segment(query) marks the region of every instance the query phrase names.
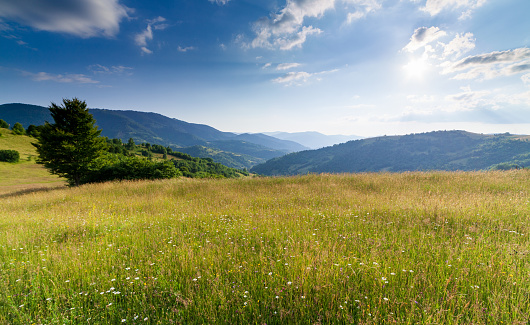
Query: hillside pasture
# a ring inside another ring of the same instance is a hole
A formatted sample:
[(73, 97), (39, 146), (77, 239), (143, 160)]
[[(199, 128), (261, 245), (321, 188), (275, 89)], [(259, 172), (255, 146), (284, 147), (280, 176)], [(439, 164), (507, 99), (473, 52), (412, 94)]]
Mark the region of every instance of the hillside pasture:
[(84, 324), (88, 323), (179, 324), (333, 324), (342, 323), (365, 324), (490, 324), (527, 324), (530, 307), (528, 213), (529, 171), (521, 170), (508, 172), (311, 175), (291, 178), (199, 179), (105, 183), (0, 197), (0, 300), (0, 324)]

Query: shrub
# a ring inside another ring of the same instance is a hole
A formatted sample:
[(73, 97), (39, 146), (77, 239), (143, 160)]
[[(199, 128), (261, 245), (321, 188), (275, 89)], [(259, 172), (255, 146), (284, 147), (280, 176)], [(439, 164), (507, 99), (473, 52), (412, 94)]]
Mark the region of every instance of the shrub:
[(5, 121), (2, 119), (0, 119), (0, 128), (4, 128), (8, 129), (9, 128), (9, 124)]
[(20, 155), (18, 151), (12, 150), (0, 150), (0, 161), (5, 162), (16, 163), (19, 161), (20, 157)]
[(13, 134), (18, 135), (23, 135), (25, 134), (25, 130), (21, 124), (17, 122), (17, 123), (14, 124), (12, 128)]

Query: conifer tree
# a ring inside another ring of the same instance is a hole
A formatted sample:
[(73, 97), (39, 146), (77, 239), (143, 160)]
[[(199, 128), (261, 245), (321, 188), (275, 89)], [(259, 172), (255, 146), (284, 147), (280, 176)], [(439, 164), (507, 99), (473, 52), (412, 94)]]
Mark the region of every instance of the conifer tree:
[(92, 115), (88, 111), (86, 102), (73, 97), (73, 99), (63, 99), (63, 105), (59, 106), (52, 102), (49, 107), (50, 113), (54, 120), (53, 124), (46, 122), (37, 138), (38, 142), (33, 144), (37, 149), (38, 156), (37, 163), (43, 164), (52, 173), (66, 178), (71, 186), (78, 186), (83, 175), (87, 174), (89, 165), (97, 158), (101, 156), (107, 147), (105, 139), (100, 136), (101, 131), (95, 125), (95, 121)]

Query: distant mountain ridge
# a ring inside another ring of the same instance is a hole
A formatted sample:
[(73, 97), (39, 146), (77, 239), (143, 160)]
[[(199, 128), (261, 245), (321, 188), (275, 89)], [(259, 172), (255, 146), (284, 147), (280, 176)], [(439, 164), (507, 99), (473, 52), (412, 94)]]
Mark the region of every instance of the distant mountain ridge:
[(400, 136), (386, 136), (353, 141), (316, 150), (311, 150), (292, 153), (282, 157), (272, 159), (251, 169), (251, 172), (266, 175), (291, 175), (311, 173), (388, 172), (416, 171), (427, 170), (480, 170), (498, 167), (502, 164), (516, 166), (530, 166), (530, 137), (506, 134), (496, 135), (484, 135), (461, 131), (438, 131), (433, 132)]
[[(230, 141), (230, 153), (251, 156), (242, 160), (236, 165), (228, 167), (243, 168), (249, 168), (258, 162), (262, 162), (268, 159), (281, 156), (288, 153), (308, 149), (293, 141), (282, 140), (262, 134), (236, 134), (228, 132), (223, 132), (207, 125), (190, 123), (155, 113), (121, 110), (95, 109), (88, 109), (94, 117), (97, 125), (102, 131), (102, 135), (111, 138), (118, 138), (126, 141), (132, 137), (136, 143), (146, 142), (170, 147), (176, 150), (193, 146), (214, 147), (223, 147), (222, 142)], [(17, 122), (21, 123), (24, 127), (31, 125), (42, 125), (46, 121), (53, 121), (47, 107), (17, 103), (0, 105), (0, 118), (12, 125)], [(250, 151), (257, 156), (252, 156)]]
[(355, 135), (325, 135), (321, 133), (313, 131), (306, 132), (297, 132), (293, 133), (283, 132), (268, 132), (262, 133), (280, 139), (293, 141), (301, 144), (311, 149), (317, 149), (342, 143), (349, 141), (354, 140), (362, 139), (363, 137)]

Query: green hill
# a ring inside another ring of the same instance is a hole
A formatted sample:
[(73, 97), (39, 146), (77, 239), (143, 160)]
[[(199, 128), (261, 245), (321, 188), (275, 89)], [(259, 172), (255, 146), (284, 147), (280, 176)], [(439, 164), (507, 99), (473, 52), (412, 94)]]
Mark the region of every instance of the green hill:
[[(141, 112), (126, 110), (93, 109), (89, 111), (94, 117), (99, 128), (103, 130), (102, 135), (111, 138), (116, 138), (125, 141), (132, 137), (136, 143), (148, 143), (168, 146), (176, 150), (180, 148), (199, 146), (216, 148), (240, 156), (241, 163), (228, 165), (239, 169), (242, 166), (249, 168), (257, 163), (292, 152), (308, 149), (293, 141), (282, 140), (262, 134), (236, 134), (228, 132), (223, 132), (206, 125), (190, 123), (155, 113)], [(15, 103), (0, 105), (0, 118), (12, 125), (18, 121), (26, 128), (30, 125), (41, 125), (52, 119), (47, 108), (40, 106)], [(226, 163), (226, 159), (217, 162)], [(241, 157), (245, 157), (243, 161)]]
[(36, 139), (23, 135), (14, 135), (9, 129), (0, 129), (0, 150), (17, 150), (20, 154), (20, 162), (14, 163), (0, 162), (0, 196), (9, 193), (39, 189), (65, 186), (66, 182), (62, 179), (49, 173), (44, 167), (35, 163), (35, 159), (37, 156), (35, 149), (30, 143)]
[(316, 150), (294, 153), (278, 158), (273, 159), (265, 163), (252, 168), (252, 172), (264, 175), (290, 175), (310, 173), (376, 172), (386, 171), (391, 172), (437, 170), (461, 170), (465, 171), (474, 170), (480, 170), (505, 166), (522, 167), (530, 165), (530, 144), (528, 137), (524, 137), (507, 134), (497, 135), (488, 135), (476, 134), (463, 131), (439, 131), (434, 132), (401, 136), (388, 136), (353, 141)]

